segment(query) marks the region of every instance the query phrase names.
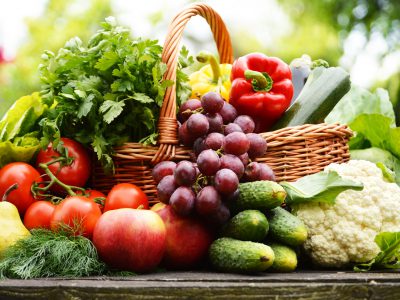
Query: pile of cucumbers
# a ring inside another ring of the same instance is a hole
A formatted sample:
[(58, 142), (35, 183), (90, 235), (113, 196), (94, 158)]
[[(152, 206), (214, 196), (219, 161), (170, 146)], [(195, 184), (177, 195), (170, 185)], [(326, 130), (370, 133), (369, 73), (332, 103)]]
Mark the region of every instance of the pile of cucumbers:
[(297, 266), (297, 255), (295, 249), (307, 240), (307, 229), (303, 222), (282, 207), (286, 196), (285, 190), (278, 183), (270, 181), (257, 181), (239, 184), (239, 199), (232, 205), (231, 210), (235, 214), (222, 229), (220, 233), (220, 238), (214, 241), (209, 250), (209, 256), (211, 264), (216, 270), (225, 272), (251, 273), (264, 271), (268, 269), (278, 272), (290, 272), (295, 270)]

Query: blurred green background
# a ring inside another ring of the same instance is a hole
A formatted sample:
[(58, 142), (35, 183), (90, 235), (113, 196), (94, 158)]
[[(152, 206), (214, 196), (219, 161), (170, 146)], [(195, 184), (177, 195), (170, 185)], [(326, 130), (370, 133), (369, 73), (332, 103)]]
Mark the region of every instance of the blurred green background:
[[(252, 0), (238, 2), (205, 0), (220, 13), (226, 24), (231, 35), (235, 57), (254, 51), (263, 52), (268, 55), (280, 57), (288, 63), (293, 59), (307, 53), (314, 59), (321, 58), (326, 60), (332, 65), (340, 65), (351, 73), (352, 82), (373, 90), (378, 87), (387, 88), (398, 115), (400, 108), (400, 1), (378, 0)], [(7, 40), (3, 35), (14, 29), (3, 17), (0, 26), (0, 47), (4, 48), (5, 58), (0, 52), (0, 118), (16, 99), (40, 89), (40, 79), (37, 71), (44, 49), (56, 51), (70, 38), (77, 35), (84, 41), (97, 30), (99, 23), (107, 16), (114, 15), (120, 24), (131, 27), (134, 36), (142, 36), (156, 38), (162, 43), (169, 23), (173, 16), (189, 3), (198, 1), (177, 1), (147, 0), (145, 5), (143, 2), (115, 0), (80, 0), (60, 1), (54, 0), (32, 1), (16, 1), (15, 5), (22, 5), (34, 2), (40, 6), (40, 14), (23, 19), (25, 34), (14, 50), (7, 50)], [(194, 55), (201, 49), (215, 50), (210, 32), (204, 21), (195, 19), (189, 23), (183, 42)], [(7, 10), (12, 6), (2, 7), (2, 14), (13, 18)]]

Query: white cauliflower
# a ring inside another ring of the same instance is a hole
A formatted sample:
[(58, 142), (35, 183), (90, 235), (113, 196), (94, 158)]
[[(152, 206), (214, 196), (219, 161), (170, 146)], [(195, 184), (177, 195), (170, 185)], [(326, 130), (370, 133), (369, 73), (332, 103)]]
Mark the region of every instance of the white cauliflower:
[(400, 231), (400, 188), (397, 184), (384, 181), (381, 170), (373, 163), (362, 160), (352, 160), (347, 163), (341, 164), (332, 164), (326, 167), (326, 171), (333, 170), (343, 177), (363, 183), (364, 189), (360, 191), (348, 190), (339, 194), (334, 205), (323, 203), (311, 203), (299, 204), (294, 207), (294, 212), (307, 226), (309, 236), (304, 245), (305, 250), (311, 257), (315, 264), (326, 267), (343, 267), (350, 263), (361, 263), (369, 261), (381, 251), (374, 241), (376, 235), (381, 232), (388, 231)]

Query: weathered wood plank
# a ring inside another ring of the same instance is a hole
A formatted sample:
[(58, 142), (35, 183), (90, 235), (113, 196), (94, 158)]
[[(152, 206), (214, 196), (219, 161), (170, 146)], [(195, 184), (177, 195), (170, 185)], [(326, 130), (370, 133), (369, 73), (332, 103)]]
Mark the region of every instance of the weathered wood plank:
[(140, 299), (278, 299), (327, 299), (331, 300), (342, 299), (400, 299), (400, 273), (393, 272), (381, 273), (327, 272), (299, 272), (287, 274), (275, 274), (245, 275), (199, 272), (169, 272), (129, 277), (101, 277), (78, 279), (13, 280), (6, 280), (0, 281), (0, 299)]

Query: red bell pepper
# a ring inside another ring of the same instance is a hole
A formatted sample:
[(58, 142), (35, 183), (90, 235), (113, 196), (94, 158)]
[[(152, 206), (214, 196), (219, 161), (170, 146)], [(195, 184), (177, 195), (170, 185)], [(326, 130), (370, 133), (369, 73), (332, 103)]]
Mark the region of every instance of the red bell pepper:
[(239, 114), (243, 114), (251, 116), (254, 120), (256, 124), (255, 132), (262, 132), (266, 131), (279, 119), (289, 106), (293, 93), (293, 88), (291, 71), (288, 65), (278, 58), (274, 57), (269, 57), (261, 53), (252, 53), (236, 59), (232, 67), (231, 78), (232, 84), (229, 102), (238, 110)]

